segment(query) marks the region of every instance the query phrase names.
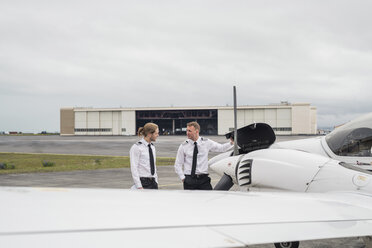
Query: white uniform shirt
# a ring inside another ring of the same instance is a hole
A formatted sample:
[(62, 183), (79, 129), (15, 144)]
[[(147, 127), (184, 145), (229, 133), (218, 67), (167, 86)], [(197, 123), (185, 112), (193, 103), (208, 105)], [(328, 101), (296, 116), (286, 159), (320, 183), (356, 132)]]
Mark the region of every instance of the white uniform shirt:
[(151, 142), (151, 148), (153, 153), (154, 161), (155, 171), (154, 175), (151, 175), (150, 157), (149, 153), (148, 144), (149, 144), (143, 137), (142, 139), (133, 145), (130, 150), (130, 161), (131, 171), (134, 183), (137, 188), (143, 187), (142, 186), (140, 179), (140, 177), (154, 177), (156, 181), (157, 182), (158, 182), (157, 178), (156, 161), (156, 152), (155, 147)]
[[(209, 151), (216, 152), (225, 152), (233, 146), (229, 143), (221, 144), (205, 138), (199, 137), (197, 141), (197, 146), (198, 150), (197, 159), (196, 174), (208, 174), (208, 155)], [(194, 147), (194, 140), (188, 139), (180, 145), (178, 150), (176, 159), (175, 164), (175, 170), (181, 180), (185, 179), (185, 175), (191, 175), (192, 164)]]

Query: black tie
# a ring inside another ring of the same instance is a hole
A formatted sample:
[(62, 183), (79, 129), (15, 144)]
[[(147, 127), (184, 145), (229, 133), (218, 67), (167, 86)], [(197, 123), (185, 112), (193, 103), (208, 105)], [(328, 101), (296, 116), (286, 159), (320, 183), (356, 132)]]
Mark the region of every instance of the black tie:
[(151, 171), (151, 175), (154, 175), (155, 171), (154, 159), (153, 154), (151, 147), (151, 144), (148, 144), (149, 149), (150, 163)]
[(195, 176), (196, 167), (197, 163), (197, 155), (198, 153), (197, 142), (194, 142), (195, 147), (194, 145), (193, 158), (192, 165), (191, 176)]

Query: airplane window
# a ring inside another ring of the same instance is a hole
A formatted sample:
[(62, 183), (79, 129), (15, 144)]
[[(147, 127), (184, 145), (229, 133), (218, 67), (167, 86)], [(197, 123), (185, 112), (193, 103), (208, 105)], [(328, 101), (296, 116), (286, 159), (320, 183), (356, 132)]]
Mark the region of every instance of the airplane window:
[(352, 129), (344, 130), (340, 132), (337, 132), (337, 135), (333, 135), (326, 138), (328, 144), (331, 149), (336, 155), (343, 156), (372, 157), (371, 151), (372, 147), (372, 129), (368, 128), (358, 128), (356, 129)]
[(341, 156), (372, 157), (372, 129), (369, 127), (372, 127), (372, 112), (345, 124), (342, 126), (336, 129), (326, 136), (326, 140), (328, 145), (335, 154)]

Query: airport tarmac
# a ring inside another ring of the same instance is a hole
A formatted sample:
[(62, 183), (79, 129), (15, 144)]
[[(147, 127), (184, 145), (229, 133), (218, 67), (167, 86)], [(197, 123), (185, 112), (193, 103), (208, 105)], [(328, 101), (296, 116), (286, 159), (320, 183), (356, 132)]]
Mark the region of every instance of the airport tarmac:
[[(51, 136), (0, 136), (0, 152), (52, 153), (63, 154), (86, 154), (127, 156), (131, 145), (138, 140), (138, 137), (132, 136), (128, 137), (120, 136), (112, 136), (108, 137), (96, 136), (69, 137)], [(36, 173), (0, 175), (0, 186), (54, 187), (73, 187), (96, 188), (120, 188), (127, 189), (132, 186), (131, 172), (129, 168), (122, 168), (118, 169), (111, 169), (84, 171), (58, 172), (50, 173)], [(345, 238), (341, 239), (323, 240), (307, 241), (301, 242), (300, 247), (305, 248), (316, 248), (347, 247), (358, 248), (365, 247), (363, 241), (358, 238)], [(185, 136), (160, 136), (156, 143), (158, 157), (175, 157), (179, 144), (185, 140)], [(163, 190), (177, 190), (182, 189), (182, 184), (175, 173), (173, 166), (158, 166), (159, 184), (159, 188)], [(308, 136), (278, 136), (276, 140), (290, 140), (302, 138), (311, 138)], [(225, 136), (209, 136), (209, 138), (218, 142), (226, 142)], [(213, 186), (218, 182), (219, 178), (214, 172), (210, 171)], [(275, 247), (271, 244), (261, 245), (248, 246), (255, 248), (270, 248)]]
[[(0, 152), (43, 153), (68, 154), (112, 155), (115, 156), (129, 156), (129, 148), (140, 139), (136, 136), (60, 136), (56, 135), (46, 136), (14, 136), (0, 135)], [(176, 157), (177, 149), (182, 142), (186, 140), (186, 136), (159, 136), (155, 144), (158, 157)], [(314, 136), (277, 136), (277, 141), (281, 141), (312, 137)], [(224, 136), (205, 136), (205, 137), (220, 143), (229, 142)], [(210, 153), (210, 157), (215, 155), (218, 153)]]
[[(129, 148), (140, 138), (133, 136), (72, 136), (68, 137), (54, 136), (0, 136), (0, 152), (50, 153), (63, 154), (79, 154), (129, 156)], [(49, 173), (14, 174), (0, 175), (0, 186), (17, 186), (70, 187), (109, 188), (129, 188), (133, 185), (129, 167), (119, 169), (112, 169), (85, 171), (59, 172)], [(183, 136), (160, 136), (155, 144), (158, 157), (175, 157), (179, 146), (186, 138)], [(159, 186), (163, 189), (182, 189), (182, 185), (175, 172), (173, 166), (158, 166)], [(229, 141), (223, 136), (210, 136), (211, 139), (221, 143)], [(217, 183), (219, 179), (217, 175), (211, 171), (212, 184)], [(211, 153), (211, 157), (218, 153)]]

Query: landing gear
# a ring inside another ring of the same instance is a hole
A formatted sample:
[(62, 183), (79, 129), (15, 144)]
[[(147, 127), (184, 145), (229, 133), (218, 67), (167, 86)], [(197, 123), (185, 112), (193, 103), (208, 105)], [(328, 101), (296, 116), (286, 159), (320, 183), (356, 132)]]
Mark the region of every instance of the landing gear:
[(288, 242), (276, 243), (274, 244), (276, 248), (298, 248), (299, 246), (299, 241), (296, 241), (292, 242)]

